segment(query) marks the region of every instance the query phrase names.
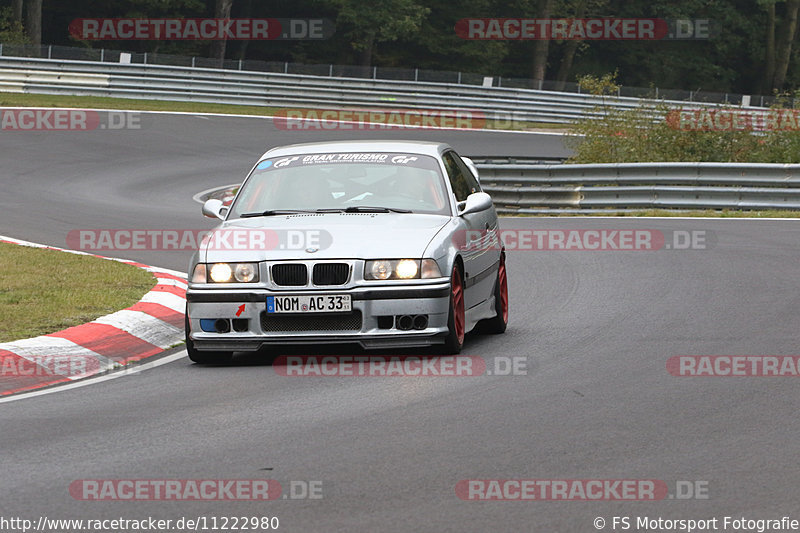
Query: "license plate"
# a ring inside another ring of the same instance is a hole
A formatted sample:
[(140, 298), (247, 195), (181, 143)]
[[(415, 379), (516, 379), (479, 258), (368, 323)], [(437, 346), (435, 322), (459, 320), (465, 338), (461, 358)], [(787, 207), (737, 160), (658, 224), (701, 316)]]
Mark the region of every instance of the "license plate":
[(349, 312), (352, 310), (351, 301), (351, 295), (292, 295), (288, 296), (267, 296), (267, 313), (310, 313)]

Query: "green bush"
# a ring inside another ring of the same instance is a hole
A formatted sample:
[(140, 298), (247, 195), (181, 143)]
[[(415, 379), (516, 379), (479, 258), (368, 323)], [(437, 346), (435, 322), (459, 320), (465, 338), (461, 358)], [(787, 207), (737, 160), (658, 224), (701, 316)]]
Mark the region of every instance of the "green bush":
[(29, 42), (29, 40), (25, 34), (22, 24), (13, 20), (13, 11), (11, 7), (0, 8), (0, 43), (15, 44), (25, 44)]
[[(576, 151), (567, 163), (675, 162), (800, 163), (800, 114), (795, 109), (775, 108), (768, 112), (769, 121), (763, 120), (754, 127), (725, 127), (724, 118), (736, 117), (740, 121), (759, 114), (752, 110), (723, 105), (713, 111), (672, 108), (664, 104), (653, 105), (643, 101), (638, 107), (630, 110), (621, 110), (608, 106), (598, 106), (594, 111), (594, 117), (581, 120), (574, 124), (573, 135), (567, 138), (568, 145)], [(582, 80), (582, 86), (593, 87), (598, 94), (605, 94), (614, 81), (613, 76), (607, 76), (594, 83), (589, 80)]]

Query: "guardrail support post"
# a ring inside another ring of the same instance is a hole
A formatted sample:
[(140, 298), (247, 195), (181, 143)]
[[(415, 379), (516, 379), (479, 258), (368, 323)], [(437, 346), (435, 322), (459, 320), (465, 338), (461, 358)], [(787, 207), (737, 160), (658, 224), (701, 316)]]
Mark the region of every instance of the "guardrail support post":
[(373, 69), (373, 79), (377, 79), (377, 66), (374, 66)]
[[(414, 81), (417, 82), (418, 80), (418, 68), (415, 68), (415, 72)], [(459, 84), (460, 82), (460, 71), (459, 73)]]
[(147, 52), (144, 52), (143, 59), (143, 64), (147, 64)]
[(284, 73), (284, 74), (288, 74), (288, 62), (285, 62)]
[(191, 64), (192, 68), (195, 68), (196, 64), (196, 59), (193, 55)]
[(331, 63), (329, 66), (329, 77), (333, 77), (333, 66)]
[(243, 70), (242, 69), (242, 59), (239, 59), (238, 68), (239, 71)]
[(104, 48), (101, 48), (100, 61), (100, 62), (104, 62)]
[(52, 57), (52, 45), (49, 45), (48, 48), (48, 59), (51, 59)]
[(457, 83), (460, 84), (461, 84), (462, 80), (462, 74), (459, 70), (458, 74), (458, 78)]

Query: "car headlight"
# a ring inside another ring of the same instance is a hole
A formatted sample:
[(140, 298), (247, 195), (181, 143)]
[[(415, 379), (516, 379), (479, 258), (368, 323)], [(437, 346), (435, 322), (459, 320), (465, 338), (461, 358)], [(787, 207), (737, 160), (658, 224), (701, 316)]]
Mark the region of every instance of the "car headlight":
[(209, 265), (200, 263), (195, 266), (192, 278), (192, 283), (253, 283), (259, 281), (258, 268), (258, 263), (216, 263)]
[(398, 262), (395, 268), (395, 272), (397, 276), (402, 279), (411, 279), (416, 278), (420, 270), (418, 261), (410, 260), (406, 259)]
[(436, 278), (441, 277), (441, 273), (435, 260), (431, 259), (383, 259), (379, 260), (370, 260), (365, 263), (364, 280), (414, 279), (419, 279)]
[(367, 262), (365, 269), (365, 279), (385, 280), (391, 277), (393, 269), (392, 262), (388, 260), (376, 260)]
[(239, 263), (234, 266), (233, 273), (234, 278), (237, 282), (246, 283), (257, 281), (258, 272), (256, 263)]
[(226, 263), (217, 263), (212, 265), (209, 273), (211, 281), (218, 283), (230, 282), (233, 273), (230, 265)]

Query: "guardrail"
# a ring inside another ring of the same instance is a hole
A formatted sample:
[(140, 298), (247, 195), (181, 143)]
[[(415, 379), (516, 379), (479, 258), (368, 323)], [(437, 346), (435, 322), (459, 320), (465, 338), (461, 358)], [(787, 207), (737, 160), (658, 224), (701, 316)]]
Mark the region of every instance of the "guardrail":
[(492, 196), (498, 212), (504, 214), (592, 213), (614, 211), (632, 211), (646, 209), (717, 209), (750, 210), (765, 209), (800, 210), (800, 164), (676, 163), (631, 163), (584, 165), (501, 164), (481, 162), (476, 164), (480, 172), (482, 188)]
[[(524, 89), (441, 83), (329, 77), (203, 68), (11, 57), (1, 56), (0, 61), (0, 90), (38, 94), (83, 95), (282, 107), (304, 107), (327, 108), (360, 107), (388, 109), (465, 110), (495, 121), (569, 123), (578, 119), (603, 116), (605, 112), (600, 105), (620, 109), (634, 109), (646, 104), (686, 105), (686, 101), (650, 100)], [(691, 107), (713, 107), (717, 105), (693, 102)]]

